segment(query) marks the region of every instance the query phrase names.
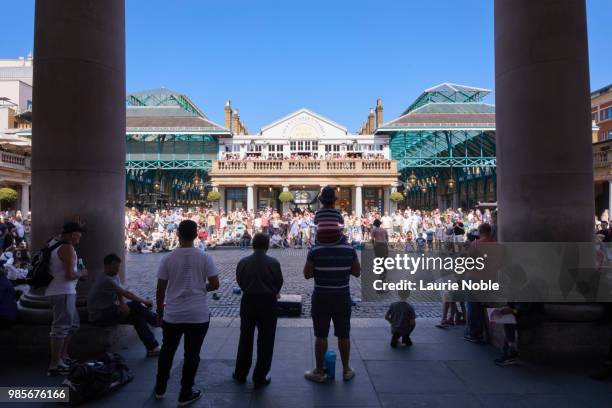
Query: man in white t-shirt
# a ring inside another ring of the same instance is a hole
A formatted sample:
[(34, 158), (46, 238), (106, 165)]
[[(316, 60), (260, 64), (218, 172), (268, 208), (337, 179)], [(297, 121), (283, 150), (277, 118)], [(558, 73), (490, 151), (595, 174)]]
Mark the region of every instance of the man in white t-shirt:
[(392, 230), (392, 226), (393, 224), (392, 219), (389, 215), (388, 212), (385, 212), (383, 217), (381, 219), (382, 224), (382, 228), (386, 230), (389, 236), (391, 236)]
[(218, 272), (210, 255), (194, 247), (194, 241), (197, 236), (198, 225), (192, 220), (184, 220), (179, 224), (178, 231), (180, 246), (163, 258), (159, 266), (156, 301), (158, 318), (163, 328), (163, 341), (159, 358), (155, 395), (157, 399), (163, 398), (172, 366), (173, 358), (182, 336), (184, 335), (184, 360), (179, 406), (186, 405), (200, 398), (202, 391), (192, 388), (200, 359), (200, 350), (209, 325), (209, 311), (207, 301), (207, 292), (219, 289)]

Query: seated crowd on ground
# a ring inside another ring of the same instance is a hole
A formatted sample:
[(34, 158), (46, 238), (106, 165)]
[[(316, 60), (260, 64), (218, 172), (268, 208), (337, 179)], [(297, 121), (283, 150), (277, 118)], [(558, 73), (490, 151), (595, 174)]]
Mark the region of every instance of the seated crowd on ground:
[[(176, 232), (177, 225), (184, 219), (192, 219), (199, 227), (196, 245), (203, 248), (214, 248), (218, 246), (249, 246), (251, 237), (260, 232), (268, 233), (271, 237), (271, 248), (312, 248), (315, 228), (313, 211), (299, 210), (283, 212), (269, 208), (252, 211), (240, 210), (228, 211), (194, 207), (187, 209), (178, 208), (152, 211), (132, 209), (126, 209), (125, 219), (126, 233), (126, 246), (130, 252), (161, 252), (170, 251), (177, 247), (178, 243)], [(370, 240), (370, 234), (374, 220), (380, 219), (382, 228), (387, 230), (390, 244), (407, 251), (452, 250), (459, 244), (473, 240), (477, 235), (478, 226), (483, 223), (491, 223), (492, 213), (487, 209), (483, 211), (476, 209), (469, 210), (457, 209), (423, 211), (408, 208), (390, 213), (371, 209), (359, 217), (354, 212), (340, 211), (343, 218), (343, 233), (354, 247), (360, 248), (362, 243)]]
[(30, 261), (29, 250), (29, 243), (30, 219), (24, 220), (19, 211), (11, 215), (7, 214), (0, 214), (0, 267), (4, 269), (8, 279), (14, 282), (21, 282), (25, 280), (27, 276)]

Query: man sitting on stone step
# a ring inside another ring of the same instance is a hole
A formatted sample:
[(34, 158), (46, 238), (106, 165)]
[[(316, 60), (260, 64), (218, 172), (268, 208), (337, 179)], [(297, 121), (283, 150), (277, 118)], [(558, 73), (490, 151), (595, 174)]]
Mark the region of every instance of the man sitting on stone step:
[[(122, 324), (129, 324), (133, 325), (140, 339), (146, 348), (148, 356), (157, 356), (160, 351), (159, 345), (149, 326), (157, 326), (157, 315), (149, 310), (152, 305), (152, 301), (138, 296), (122, 287), (117, 276), (121, 265), (121, 259), (115, 254), (109, 254), (104, 259), (104, 273), (97, 277), (89, 291), (87, 304), (89, 316), (89, 320), (92, 324), (104, 326)], [(124, 299), (131, 300), (125, 304)]]

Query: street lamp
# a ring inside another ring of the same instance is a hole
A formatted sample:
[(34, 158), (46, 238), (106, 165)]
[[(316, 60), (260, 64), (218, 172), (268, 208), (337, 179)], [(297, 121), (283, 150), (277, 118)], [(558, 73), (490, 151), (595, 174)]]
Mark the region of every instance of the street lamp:
[(154, 186), (154, 191), (158, 192), (159, 191), (161, 187), (160, 180), (160, 170), (158, 169), (156, 169), (155, 177), (154, 179), (154, 183), (153, 188)]
[(417, 177), (414, 172), (413, 170), (412, 172), (408, 178), (408, 182), (412, 185), (415, 185), (417, 181)]

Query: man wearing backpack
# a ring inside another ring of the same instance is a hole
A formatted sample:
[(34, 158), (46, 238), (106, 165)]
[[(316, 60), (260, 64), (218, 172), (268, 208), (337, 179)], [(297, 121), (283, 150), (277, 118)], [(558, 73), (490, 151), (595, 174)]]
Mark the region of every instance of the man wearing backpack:
[(79, 243), (84, 229), (77, 222), (67, 222), (63, 227), (62, 233), (48, 242), (48, 247), (52, 249), (49, 260), (48, 271), (53, 278), (47, 287), (45, 293), (52, 307), (53, 313), (53, 320), (50, 333), (51, 358), (48, 369), (47, 376), (66, 374), (69, 370), (69, 365), (72, 361), (68, 355), (68, 349), (72, 335), (78, 330), (80, 322), (76, 304), (76, 286), (79, 278), (87, 276), (87, 271), (83, 269), (79, 271), (77, 265), (77, 256), (74, 246)]

